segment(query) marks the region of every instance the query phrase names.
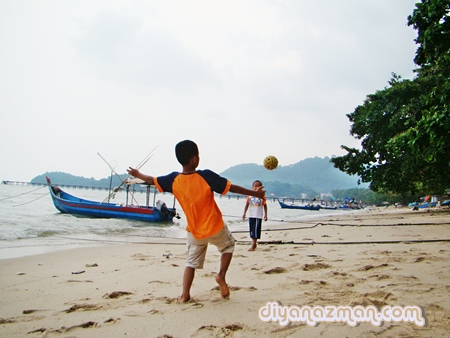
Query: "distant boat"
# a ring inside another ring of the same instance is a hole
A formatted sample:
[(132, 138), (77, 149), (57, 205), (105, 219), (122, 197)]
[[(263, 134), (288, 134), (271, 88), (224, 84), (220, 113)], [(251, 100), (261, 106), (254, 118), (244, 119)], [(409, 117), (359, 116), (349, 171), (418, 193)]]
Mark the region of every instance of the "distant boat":
[(419, 204), (416, 206), (420, 209), (424, 208), (435, 207), (437, 206), (437, 202), (424, 202)]
[(413, 206), (415, 210), (420, 209), (435, 207), (437, 206), (438, 202), (438, 197), (436, 196), (429, 195), (422, 197), (419, 199), (424, 201), (422, 202), (413, 202), (408, 204), (409, 207)]
[(319, 206), (323, 209), (330, 210), (337, 210), (337, 206)]
[(286, 209), (293, 209), (312, 210), (319, 210), (322, 208), (318, 205), (315, 206), (311, 205), (290, 205), (282, 202), (278, 199), (277, 199), (279, 203), (281, 208)]
[(446, 200), (441, 203), (441, 207), (442, 206), (450, 205), (450, 199), (448, 200)]
[[(424, 202), (420, 203), (416, 202), (412, 202), (407, 205), (410, 207), (416, 207), (420, 209), (428, 208), (432, 207), (436, 207), (437, 206), (437, 202)], [(446, 205), (444, 204), (440, 203), (442, 204), (440, 205)]]
[[(150, 190), (148, 185), (147, 194), (147, 205), (143, 206), (128, 204), (118, 204), (107, 202), (99, 202), (82, 199), (69, 194), (58, 187), (52, 184), (50, 178), (46, 177), (49, 189), (54, 205), (60, 212), (74, 215), (97, 218), (117, 218), (149, 222), (173, 221), (173, 217), (179, 218), (175, 208), (168, 208), (164, 202), (158, 201), (152, 206), (148, 205)], [(128, 191), (131, 184), (144, 184), (144, 182), (139, 180), (134, 180), (127, 183), (127, 200), (132, 193)]]
[[(340, 205), (339, 208), (342, 209), (349, 209), (354, 210), (361, 209), (361, 207), (360, 206), (355, 204), (356, 205), (343, 204), (345, 205)], [(389, 204), (385, 205), (379, 205), (382, 206), (389, 206)]]

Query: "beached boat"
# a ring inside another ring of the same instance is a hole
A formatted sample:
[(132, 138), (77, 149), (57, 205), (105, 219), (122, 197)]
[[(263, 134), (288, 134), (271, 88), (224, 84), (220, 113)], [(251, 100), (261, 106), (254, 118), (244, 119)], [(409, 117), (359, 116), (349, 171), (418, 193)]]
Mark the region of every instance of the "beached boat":
[(132, 193), (129, 188), (133, 184), (145, 184), (140, 180), (133, 180), (126, 183), (127, 202), (124, 204), (118, 204), (107, 202), (99, 202), (82, 199), (69, 194), (57, 186), (52, 184), (50, 178), (46, 177), (49, 189), (54, 205), (59, 212), (80, 216), (99, 218), (118, 218), (148, 222), (153, 222), (170, 221), (175, 217), (179, 218), (174, 207), (169, 209), (164, 202), (160, 201), (154, 202), (153, 206), (149, 206), (150, 186), (147, 185), (146, 205), (144, 206), (129, 204), (128, 202), (129, 196), (133, 201)]
[(320, 210), (321, 207), (318, 205), (293, 205), (295, 204), (290, 205), (282, 202), (278, 199), (278, 203), (279, 202), (281, 208), (286, 209), (293, 209), (312, 210)]
[[(413, 203), (409, 203), (408, 206), (411, 207), (411, 206), (415, 208), (421, 209), (435, 207), (437, 206), (437, 202), (424, 202), (420, 203), (416, 202), (411, 202)], [(443, 205), (442, 203), (441, 205)]]
[(424, 202), (422, 203), (417, 205), (417, 206), (419, 209), (426, 208), (435, 207), (437, 206), (437, 202)]
[(413, 202), (408, 204), (409, 207), (413, 206), (415, 210), (420, 209), (436, 207), (438, 204), (438, 196), (432, 195), (426, 195), (428, 196), (420, 197), (420, 200), (423, 200), (423, 202)]
[[(346, 209), (357, 210), (362, 209), (362, 207), (356, 204), (343, 204), (345, 205), (340, 205), (339, 208), (342, 209)], [(381, 206), (388, 207), (389, 205), (390, 204), (383, 205), (385, 204), (379, 206)]]

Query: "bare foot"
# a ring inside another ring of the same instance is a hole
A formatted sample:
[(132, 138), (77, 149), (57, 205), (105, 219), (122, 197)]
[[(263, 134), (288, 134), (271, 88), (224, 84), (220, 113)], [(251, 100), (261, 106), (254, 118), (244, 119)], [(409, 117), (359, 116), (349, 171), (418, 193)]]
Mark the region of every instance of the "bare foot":
[(185, 296), (182, 295), (177, 298), (177, 302), (182, 303), (188, 302), (190, 300), (190, 296), (185, 297)]
[(254, 247), (252, 247), (247, 250), (249, 251), (255, 251), (256, 248)]
[(219, 286), (220, 293), (222, 298), (226, 299), (230, 297), (230, 291), (225, 281), (221, 276), (217, 275), (216, 275), (215, 279)]

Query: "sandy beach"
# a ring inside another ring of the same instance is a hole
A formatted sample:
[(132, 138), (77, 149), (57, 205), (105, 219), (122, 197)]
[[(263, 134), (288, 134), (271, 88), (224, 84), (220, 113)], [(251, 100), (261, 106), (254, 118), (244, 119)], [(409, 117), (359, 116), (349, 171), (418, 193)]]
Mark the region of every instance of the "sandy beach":
[[(238, 242), (226, 280), (232, 293), (230, 299), (221, 299), (214, 277), (219, 267), (219, 255), (213, 246), (209, 247), (204, 270), (197, 270), (189, 302), (181, 304), (176, 301), (181, 292), (185, 245), (184, 240), (148, 239), (138, 244), (118, 244), (69, 250), (27, 257), (0, 260), (0, 337), (290, 337), (448, 337), (450, 330), (450, 209), (446, 208), (412, 211), (410, 207), (396, 209), (392, 207), (366, 210), (295, 223), (268, 221), (264, 225), (261, 241), (256, 251), (248, 252), (250, 241), (247, 232), (234, 233)], [(343, 320), (319, 320), (313, 325), (298, 319), (285, 325), (267, 316), (262, 321), (260, 309), (268, 308), (268, 304), (290, 307), (375, 307), (379, 310), (414, 306), (421, 307), (424, 326), (411, 320), (383, 321), (378, 326), (366, 321), (353, 327)]]

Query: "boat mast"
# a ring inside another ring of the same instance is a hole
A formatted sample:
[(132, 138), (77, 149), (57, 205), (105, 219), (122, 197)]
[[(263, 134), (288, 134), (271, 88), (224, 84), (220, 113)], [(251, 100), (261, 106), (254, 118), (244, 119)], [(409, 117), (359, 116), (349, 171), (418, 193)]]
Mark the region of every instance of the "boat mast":
[(111, 192), (112, 186), (112, 180), (113, 176), (112, 178), (113, 173), (111, 168), (110, 179), (109, 191), (108, 198), (108, 202), (109, 204), (110, 200), (112, 194)]

